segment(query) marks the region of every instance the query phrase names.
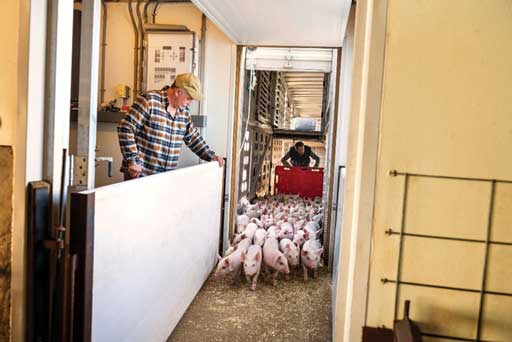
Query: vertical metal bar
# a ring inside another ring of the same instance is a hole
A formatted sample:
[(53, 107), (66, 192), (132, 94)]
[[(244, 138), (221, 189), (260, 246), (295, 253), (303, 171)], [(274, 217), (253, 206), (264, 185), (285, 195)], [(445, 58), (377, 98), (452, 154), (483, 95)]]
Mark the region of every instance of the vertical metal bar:
[(482, 285), (480, 293), (480, 298), (478, 318), (477, 326), (476, 341), (479, 342), (481, 341), (481, 334), (482, 326), (483, 310), (485, 295), (484, 291), (486, 290), (487, 280), (487, 274), (490, 242), (492, 227), (492, 223), (494, 207), (495, 192), (496, 186), (496, 181), (492, 179), (491, 184), (490, 201), (489, 208), (487, 228), (487, 232), (485, 244), (485, 252), (483, 270), (482, 281)]
[(71, 77), (73, 28), (73, 2), (61, 0), (48, 0), (47, 14), (48, 18), (47, 24), (46, 67), (46, 79), (45, 128), (45, 141), (43, 178), (52, 184), (52, 224), (56, 224), (59, 215), (57, 211), (60, 193), (61, 155), (63, 148), (69, 148), (70, 115)]
[(227, 162), (227, 158), (223, 157), (225, 163), (223, 169), (222, 191), (221, 208), (221, 220), (219, 236), (219, 243), (218, 250), (220, 255), (223, 255), (224, 249), (223, 250), (224, 240), (224, 223), (225, 219), (226, 203), (228, 199), (226, 195), (226, 184)]
[[(331, 156), (328, 169), (326, 163), (326, 176), (329, 180), (324, 179), (324, 186), (328, 183), (326, 208), (331, 208), (333, 201), (333, 190), (334, 185), (333, 178), (335, 168), (336, 152), (338, 143), (336, 139), (337, 135), (339, 106), (341, 71), (341, 60), (342, 54), (341, 48), (337, 48), (334, 55), (336, 55), (336, 64), (335, 71), (330, 73), (336, 77), (330, 77), (330, 81), (335, 81), (334, 106), (334, 111), (329, 112), (332, 116), (327, 115), (326, 120), (332, 121), (332, 126), (330, 129), (330, 138), (331, 144), (330, 148)], [(330, 243), (332, 241), (331, 234), (332, 210), (328, 210), (325, 222), (323, 245), (324, 245), (324, 260), (330, 268), (333, 267), (329, 263), (332, 258), (331, 253), (332, 249)], [(327, 88), (328, 82), (324, 88), (324, 98), (329, 97), (329, 89)], [(321, 129), (323, 131), (325, 127)]]
[(82, 1), (80, 70), (79, 105), (77, 132), (77, 156), (88, 156), (87, 177), (87, 188), (90, 189), (94, 188), (95, 172), (95, 156), (97, 113), (98, 87), (98, 69), (100, 38), (101, 0)]
[(234, 234), (234, 226), (235, 222), (238, 179), (240, 176), (240, 167), (239, 163), (242, 163), (243, 158), (238, 158), (238, 153), (240, 134), (240, 118), (241, 106), (243, 95), (243, 68), (245, 64), (245, 59), (244, 50), (241, 46), (237, 46), (236, 68), (235, 73), (235, 91), (234, 100), (233, 123), (233, 132), (231, 158), (231, 167), (230, 186), (229, 221), (228, 238)]
[[(331, 240), (332, 245), (332, 249), (335, 250), (335, 246), (336, 236), (337, 228), (336, 230), (338, 219), (338, 211), (340, 199), (339, 201), (340, 183), (341, 179), (342, 180), (341, 176), (342, 172), (345, 167), (344, 165), (339, 165), (338, 170), (337, 181), (337, 185), (335, 201), (335, 205), (333, 205), (332, 212), (334, 216), (333, 223), (332, 239)], [(332, 273), (333, 265), (334, 252), (329, 256), (328, 269)]]
[(397, 266), (397, 274), (396, 279), (397, 281), (395, 291), (394, 318), (396, 321), (398, 315), (399, 295), (399, 290), (401, 278), (402, 261), (403, 243), (403, 235), (405, 223), (406, 215), (407, 198), (408, 192), (409, 179), (409, 175), (405, 173), (404, 182), (404, 186), (402, 204), (402, 209), (400, 229), (399, 248)]

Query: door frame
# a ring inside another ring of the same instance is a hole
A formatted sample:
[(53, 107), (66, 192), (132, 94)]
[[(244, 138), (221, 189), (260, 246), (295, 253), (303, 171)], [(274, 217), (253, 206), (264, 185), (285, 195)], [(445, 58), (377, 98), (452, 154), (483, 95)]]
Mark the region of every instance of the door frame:
[(335, 311), (335, 325), (333, 341), (346, 342), (362, 340), (362, 328), (366, 323), (368, 304), (369, 281), (373, 227), (373, 218), (380, 131), (381, 101), (383, 93), (386, 31), (388, 0), (381, 1), (369, 0), (357, 2), (355, 14), (354, 53), (348, 151), (346, 177), (344, 195), (343, 220), (341, 230), (341, 242), (338, 263), (340, 269), (346, 271), (338, 273), (337, 301)]
[[(252, 46), (237, 45), (236, 77), (235, 80), (235, 96), (232, 131), (232, 138), (230, 181), (230, 193), (229, 198), (230, 202), (228, 216), (229, 214), (228, 226), (225, 230), (224, 241), (227, 242), (234, 233), (235, 227), (236, 208), (238, 188), (238, 180), (240, 176), (238, 154), (238, 147), (240, 143), (240, 125), (241, 121), (240, 117), (243, 107), (243, 102), (244, 98), (242, 93), (245, 71), (245, 52), (247, 48)], [(335, 164), (337, 132), (337, 120), (339, 105), (339, 99), (341, 68), (341, 47), (321, 47), (324, 49), (329, 49), (333, 51), (333, 58), (331, 72), (331, 81), (335, 82), (333, 94), (327, 96), (332, 96), (333, 106), (333, 110), (328, 111), (330, 126), (328, 134), (331, 140), (328, 142), (331, 144), (329, 152), (330, 158), (327, 175), (329, 175), (328, 188), (323, 190), (327, 192), (327, 203), (323, 211), (327, 208), (328, 215), (325, 219), (325, 234), (324, 245), (327, 240), (326, 246), (324, 246), (326, 263), (333, 259), (329, 256), (333, 249), (330, 245), (330, 234), (332, 233), (330, 227), (334, 214), (331, 209), (333, 201), (335, 173)], [(257, 46), (264, 48), (290, 48), (287, 46)], [(314, 49), (319, 47), (300, 47)], [(227, 249), (227, 243), (223, 248)]]

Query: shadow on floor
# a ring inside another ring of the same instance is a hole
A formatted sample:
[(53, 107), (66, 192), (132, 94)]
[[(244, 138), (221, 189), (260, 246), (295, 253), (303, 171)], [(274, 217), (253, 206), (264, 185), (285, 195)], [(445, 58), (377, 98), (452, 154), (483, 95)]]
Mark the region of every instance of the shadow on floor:
[(256, 291), (252, 292), (244, 280), (234, 284), (227, 280), (216, 281), (210, 277), (196, 297), (169, 338), (167, 342), (254, 342), (326, 342), (331, 341), (331, 310), (330, 275), (325, 267), (320, 270), (318, 279), (311, 279), (305, 284), (301, 273), (297, 272), (291, 276), (290, 280), (286, 281), (280, 277), (276, 287), (261, 278)]

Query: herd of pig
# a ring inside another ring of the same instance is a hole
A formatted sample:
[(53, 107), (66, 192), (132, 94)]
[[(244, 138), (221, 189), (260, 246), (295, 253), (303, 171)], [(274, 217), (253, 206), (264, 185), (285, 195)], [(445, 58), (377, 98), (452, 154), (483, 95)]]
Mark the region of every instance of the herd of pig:
[(256, 289), (257, 281), (261, 270), (267, 279), (271, 278), (274, 286), (278, 283), (276, 279), (280, 272), (288, 279), (290, 270), (302, 266), (305, 281), (308, 281), (308, 272), (312, 272), (315, 278), (317, 269), (321, 263), (323, 248), (319, 240), (322, 233), (323, 215), (323, 209), (320, 198), (308, 199), (293, 195), (277, 195), (279, 196), (257, 199), (253, 205), (245, 198), (240, 201), (240, 205), (242, 214), (237, 216), (236, 223), (236, 233), (230, 246), (225, 253), (224, 257), (218, 256), (219, 260), (214, 276), (218, 278), (230, 275), (236, 279), (240, 277), (243, 271), (252, 290)]

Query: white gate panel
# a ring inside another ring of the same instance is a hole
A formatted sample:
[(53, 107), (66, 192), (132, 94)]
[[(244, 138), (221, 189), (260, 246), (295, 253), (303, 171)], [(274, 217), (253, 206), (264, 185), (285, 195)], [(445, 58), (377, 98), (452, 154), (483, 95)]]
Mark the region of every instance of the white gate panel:
[(219, 242), (220, 214), (222, 190), (222, 170), (216, 162), (200, 165), (100, 188), (95, 190), (93, 291), (92, 318), (92, 341), (128, 341), (161, 342), (166, 340), (207, 278), (214, 265)]

